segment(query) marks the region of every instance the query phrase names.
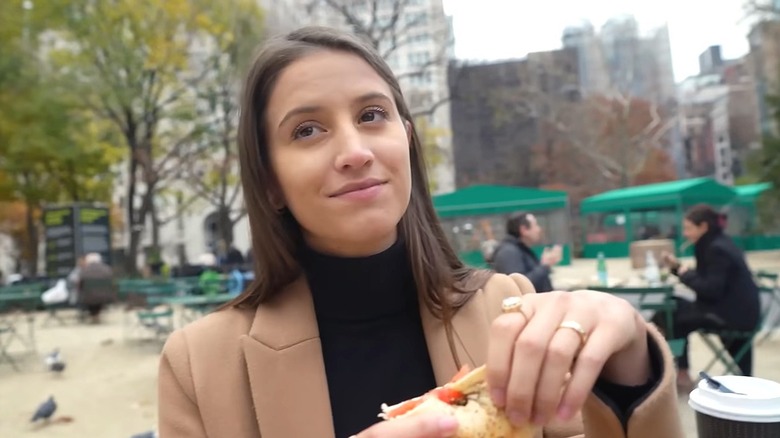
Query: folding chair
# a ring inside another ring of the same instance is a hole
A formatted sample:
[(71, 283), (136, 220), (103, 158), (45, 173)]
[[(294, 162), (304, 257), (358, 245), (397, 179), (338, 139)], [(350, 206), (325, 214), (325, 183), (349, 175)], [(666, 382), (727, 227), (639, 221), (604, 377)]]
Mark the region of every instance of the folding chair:
[[(720, 363), (726, 368), (726, 373), (738, 375), (742, 374), (737, 363), (749, 352), (755, 343), (756, 336), (760, 333), (774, 297), (775, 289), (770, 287), (760, 286), (759, 291), (761, 307), (758, 324), (755, 329), (750, 331), (732, 330), (702, 329), (697, 332), (705, 344), (714, 356), (703, 370), (708, 373), (715, 364)], [(741, 340), (746, 341), (742, 348), (732, 357), (728, 352), (723, 342), (725, 340), (736, 341)], [(719, 338), (722, 342), (717, 342), (713, 339), (714, 335)]]
[(14, 338), (18, 336), (15, 327), (12, 322), (8, 321), (1, 312), (3, 312), (2, 303), (0, 303), (0, 363), (5, 362), (9, 363), (15, 371), (20, 371), (14, 359), (10, 354), (8, 350), (10, 345)]
[[(154, 334), (154, 338), (158, 341), (172, 332), (174, 327), (173, 318), (174, 314), (173, 307), (169, 305), (156, 306), (149, 302), (152, 297), (168, 297), (173, 296), (179, 291), (178, 284), (171, 282), (143, 284), (133, 288), (132, 292), (128, 291), (125, 310), (124, 338), (128, 339), (139, 329), (151, 330)], [(126, 318), (131, 314), (131, 320)]]
[(44, 308), (47, 312), (46, 317), (41, 323), (41, 327), (48, 327), (51, 321), (57, 322), (61, 326), (65, 326), (66, 322), (61, 313), (58, 313), (58, 311), (67, 310), (73, 307), (67, 301), (61, 303), (43, 304)]
[[(4, 361), (10, 363), (15, 370), (19, 370), (9, 350), (10, 347), (15, 340), (26, 347), (29, 354), (37, 351), (35, 339), (34, 319), (34, 311), (40, 302), (40, 293), (26, 285), (22, 287), (18, 286), (0, 288), (0, 362)], [(20, 331), (20, 324), (26, 324), (27, 328), (26, 333)]]
[[(762, 299), (762, 306), (767, 306), (765, 318), (761, 330), (764, 331), (760, 338), (755, 340), (754, 345), (759, 345), (764, 342), (772, 336), (774, 330), (780, 328), (780, 275), (776, 273), (772, 273), (764, 271), (758, 271), (756, 274), (757, 283), (762, 287), (771, 288), (774, 293), (763, 296), (767, 298)], [(768, 300), (768, 302), (763, 301)]]

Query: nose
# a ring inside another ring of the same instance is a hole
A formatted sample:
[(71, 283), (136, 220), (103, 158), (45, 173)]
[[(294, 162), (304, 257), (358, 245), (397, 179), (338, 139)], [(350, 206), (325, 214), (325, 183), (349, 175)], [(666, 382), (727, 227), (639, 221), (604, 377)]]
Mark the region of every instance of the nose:
[(366, 144), (366, 140), (360, 133), (357, 127), (351, 125), (340, 129), (340, 134), (335, 138), (336, 146), (338, 151), (334, 163), (336, 169), (341, 171), (361, 168), (370, 165), (374, 160), (374, 155), (372, 151)]

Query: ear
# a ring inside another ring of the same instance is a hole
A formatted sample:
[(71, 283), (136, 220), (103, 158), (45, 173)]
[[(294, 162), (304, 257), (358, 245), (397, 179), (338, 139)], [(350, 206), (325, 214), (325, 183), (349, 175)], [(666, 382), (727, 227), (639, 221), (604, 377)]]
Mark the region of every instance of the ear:
[(409, 147), (411, 148), (412, 144), (412, 139), (413, 129), (414, 129), (411, 121), (405, 119), (404, 124), (406, 130), (408, 143), (409, 143)]
[(270, 204), (276, 211), (280, 211), (284, 209), (286, 205), (285, 204), (283, 197), (278, 190), (275, 189), (267, 191), (267, 196)]

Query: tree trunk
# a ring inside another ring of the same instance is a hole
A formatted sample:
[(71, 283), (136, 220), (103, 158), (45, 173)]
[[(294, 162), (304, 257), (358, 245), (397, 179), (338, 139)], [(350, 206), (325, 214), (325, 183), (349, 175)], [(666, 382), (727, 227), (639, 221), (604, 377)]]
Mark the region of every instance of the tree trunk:
[(183, 194), (179, 191), (176, 195), (176, 211), (180, 213), (175, 218), (177, 230), (177, 253), (179, 266), (184, 266), (188, 264), (188, 259), (186, 249), (184, 242), (185, 236), (185, 231), (182, 208), (183, 200)]
[(233, 221), (231, 220), (229, 208), (223, 206), (217, 211), (219, 212), (218, 219), (218, 230), (220, 239), (225, 242), (227, 249), (233, 244), (234, 235), (233, 234)]
[(38, 271), (38, 228), (34, 217), (35, 205), (28, 201), (26, 207), (26, 224), (28, 236), (27, 237), (29, 248), (29, 258), (27, 261), (27, 275), (31, 277), (37, 277)]
[[(160, 231), (161, 225), (159, 217), (159, 213), (156, 207), (153, 202), (149, 202), (149, 212), (151, 220), (152, 234), (152, 248), (155, 253), (159, 253), (160, 245)], [(153, 195), (149, 192), (147, 192), (147, 196), (152, 199)]]
[(129, 240), (125, 263), (125, 272), (130, 275), (137, 274), (137, 261), (138, 249), (140, 244), (141, 230), (138, 225), (143, 223), (143, 218), (137, 217), (135, 207), (136, 185), (136, 172), (138, 163), (134, 153), (131, 153), (135, 149), (131, 147), (131, 152), (129, 162), (128, 175), (127, 204), (126, 213), (129, 232)]

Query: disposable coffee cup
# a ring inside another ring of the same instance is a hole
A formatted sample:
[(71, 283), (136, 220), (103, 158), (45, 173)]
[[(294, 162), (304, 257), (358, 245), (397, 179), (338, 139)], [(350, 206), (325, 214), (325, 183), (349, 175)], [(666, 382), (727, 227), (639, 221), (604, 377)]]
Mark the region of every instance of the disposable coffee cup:
[(689, 405), (696, 413), (697, 430), (699, 438), (780, 438), (780, 383), (760, 378), (728, 375), (713, 378), (724, 386), (738, 394), (726, 393), (710, 387), (705, 380), (700, 381), (689, 397)]

